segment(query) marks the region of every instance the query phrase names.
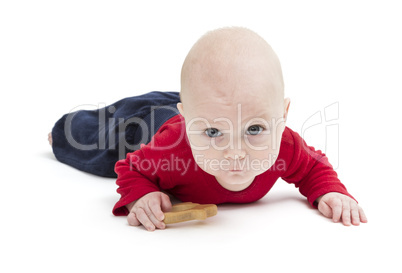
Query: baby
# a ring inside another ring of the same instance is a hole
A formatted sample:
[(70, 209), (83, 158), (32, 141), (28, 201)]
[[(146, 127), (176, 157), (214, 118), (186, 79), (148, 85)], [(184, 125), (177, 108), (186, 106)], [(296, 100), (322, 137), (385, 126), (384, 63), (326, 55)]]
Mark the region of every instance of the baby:
[[(141, 122), (149, 117), (158, 124), (156, 133), (138, 147), (131, 147), (132, 152), (117, 162), (114, 169), (117, 174), (118, 193), (122, 195), (112, 211), (116, 215), (127, 215), (128, 223), (133, 226), (143, 225), (147, 230), (164, 229), (164, 212), (169, 211), (172, 205), (168, 193), (185, 202), (208, 203), (249, 203), (260, 199), (269, 191), (278, 178), (294, 184), (313, 206), (317, 208), (324, 216), (332, 218), (334, 222), (342, 221), (344, 225), (364, 223), (368, 221), (363, 211), (341, 182), (324, 154), (307, 145), (298, 134), (285, 126), (290, 103), (288, 98), (284, 99), (284, 85), (279, 60), (267, 42), (255, 33), (245, 28), (232, 27), (219, 29), (209, 32), (199, 39), (187, 55), (182, 68), (180, 94), (173, 92), (154, 92), (134, 98), (136, 103), (146, 101), (150, 104), (177, 106), (179, 113), (167, 114), (160, 111), (163, 107), (155, 108), (140, 116), (145, 118), (134, 123), (148, 125), (149, 121)], [(67, 138), (54, 128), (49, 136), (56, 156), (61, 161), (83, 170), (84, 165), (68, 159), (67, 154), (74, 155), (79, 149), (66, 148)], [(116, 113), (138, 109), (138, 105), (119, 111), (127, 98), (106, 109), (110, 121), (103, 131), (118, 127), (110, 117), (118, 118)], [(66, 129), (68, 115), (54, 126)], [(89, 134), (87, 125), (70, 125), (80, 128), (80, 134)], [(97, 159), (104, 161), (104, 157), (85, 154), (89, 161)], [(117, 146), (110, 145), (101, 154), (110, 154)], [(141, 125), (141, 134), (142, 138), (147, 133), (148, 127)], [(82, 118), (78, 122), (91, 120)], [(155, 96), (164, 98), (158, 101)], [(131, 134), (138, 135), (134, 130)], [(98, 174), (102, 175), (101, 167)], [(124, 132), (130, 134), (124, 127)], [(96, 166), (91, 163), (86, 166)], [(118, 140), (125, 141), (126, 137)]]

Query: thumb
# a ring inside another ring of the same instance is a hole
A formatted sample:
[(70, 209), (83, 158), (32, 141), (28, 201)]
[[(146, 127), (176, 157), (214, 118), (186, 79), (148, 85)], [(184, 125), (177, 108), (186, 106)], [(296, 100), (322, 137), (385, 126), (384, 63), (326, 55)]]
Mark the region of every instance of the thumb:
[(332, 209), (325, 201), (321, 200), (318, 205), (318, 209), (325, 217), (332, 218)]
[(170, 200), (169, 196), (163, 193), (161, 193), (161, 207), (163, 212), (169, 212), (172, 208), (172, 204)]

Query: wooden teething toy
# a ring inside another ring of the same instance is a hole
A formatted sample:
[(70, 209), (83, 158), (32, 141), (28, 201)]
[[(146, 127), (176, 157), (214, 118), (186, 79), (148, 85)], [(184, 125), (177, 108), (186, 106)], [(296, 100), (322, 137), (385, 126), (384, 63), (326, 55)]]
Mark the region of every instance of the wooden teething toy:
[(207, 204), (203, 205), (196, 203), (189, 202), (181, 203), (172, 206), (172, 211), (164, 213), (165, 217), (163, 221), (166, 224), (171, 224), (176, 223), (193, 220), (204, 220), (208, 217), (213, 216), (217, 214), (217, 206), (213, 204)]

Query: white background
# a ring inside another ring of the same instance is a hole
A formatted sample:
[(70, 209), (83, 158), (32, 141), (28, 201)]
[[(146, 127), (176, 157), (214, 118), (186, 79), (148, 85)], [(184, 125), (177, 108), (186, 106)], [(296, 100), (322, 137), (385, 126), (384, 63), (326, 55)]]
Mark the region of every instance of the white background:
[[(2, 1), (0, 5), (1, 178), (0, 272), (141, 272), (264, 272), (363, 272), (367, 271), (400, 272), (401, 221), (400, 132), (402, 77), (401, 9), (396, 1), (81, 1)], [(370, 223), (356, 227), (345, 227), (321, 216), (293, 186), (279, 180), (270, 193), (260, 201), (249, 205), (220, 205), (218, 215), (205, 221), (183, 223), (153, 233), (126, 225), (126, 217), (113, 217), (111, 210), (118, 197), (114, 180), (88, 175), (56, 161), (47, 142), (47, 134), (60, 116), (81, 105), (109, 104), (120, 99), (154, 90), (178, 91), (181, 65), (192, 44), (205, 32), (215, 28), (232, 25), (248, 27), (260, 34), (272, 45), (282, 63), (287, 96), (291, 98), (288, 126), (301, 134), (303, 124), (314, 114), (335, 103), (340, 117), (331, 123), (338, 126), (339, 134), (326, 134), (324, 123), (313, 127), (305, 135), (308, 144), (325, 151), (325, 138), (330, 159), (336, 166), (339, 177), (366, 212)]]

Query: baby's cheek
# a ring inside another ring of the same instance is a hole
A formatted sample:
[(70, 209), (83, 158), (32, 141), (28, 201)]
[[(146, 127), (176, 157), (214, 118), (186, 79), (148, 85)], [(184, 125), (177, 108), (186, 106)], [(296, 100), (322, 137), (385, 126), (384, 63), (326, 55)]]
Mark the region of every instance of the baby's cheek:
[(195, 161), (198, 165), (202, 165), (205, 166), (206, 162), (210, 162), (212, 160), (216, 160), (220, 157), (219, 156), (218, 152), (214, 149), (208, 148), (209, 149), (198, 150), (192, 149), (193, 156), (195, 160)]
[(255, 151), (266, 151), (270, 149), (273, 145), (272, 141), (273, 141), (272, 137), (269, 135), (258, 135), (254, 136), (246, 136), (245, 139), (245, 146), (246, 144), (248, 150)]
[(267, 171), (275, 162), (277, 157), (275, 151), (272, 151), (268, 149), (267, 150), (257, 151), (259, 152), (250, 153), (250, 167), (251, 169), (260, 173)]
[(191, 147), (192, 150), (195, 151), (203, 151), (207, 149), (209, 149), (210, 144), (208, 140), (207, 142), (206, 140), (203, 136), (197, 135), (189, 135), (188, 137)]

